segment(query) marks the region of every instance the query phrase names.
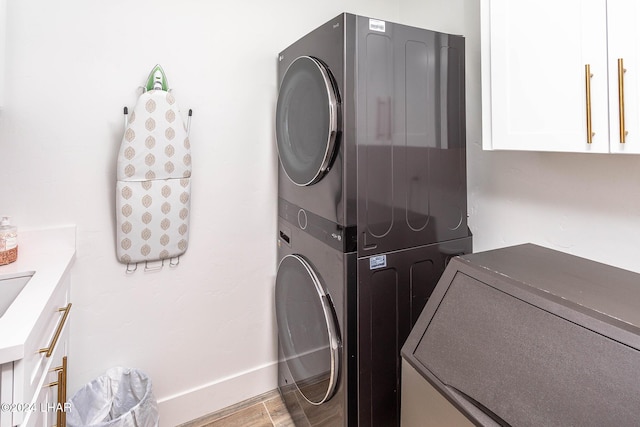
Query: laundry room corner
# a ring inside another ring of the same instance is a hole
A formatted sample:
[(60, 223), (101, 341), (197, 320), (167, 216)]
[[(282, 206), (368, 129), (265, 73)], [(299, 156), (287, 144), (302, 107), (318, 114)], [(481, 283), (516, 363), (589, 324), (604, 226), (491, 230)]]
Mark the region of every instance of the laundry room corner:
[[(159, 2), (151, 9), (146, 2), (116, 1), (96, 7), (80, 0), (62, 0), (53, 4), (39, 0), (6, 1), (6, 13), (3, 104), (0, 114), (0, 146), (3, 158), (14, 159), (1, 169), (0, 204), (23, 230), (45, 228), (72, 223), (77, 227), (76, 261), (72, 271), (68, 395), (114, 366), (136, 367), (146, 372), (152, 381), (163, 424), (175, 425), (276, 388), (277, 346), (273, 295), (276, 264), (276, 154), (274, 128), (277, 53), (306, 31), (345, 9), (392, 20), (398, 16), (398, 2), (336, 1), (308, 4), (285, 0), (267, 4), (255, 1), (200, 3)], [(151, 67), (160, 63), (185, 120), (188, 109), (193, 109), (190, 138), (193, 163), (189, 244), (177, 267), (145, 272), (143, 265), (130, 275), (116, 257), (115, 189), (117, 152), (124, 133), (123, 107), (133, 108)]]
[[(9, 366), (30, 383), (33, 399), (53, 399), (53, 388), (40, 392), (63, 370), (67, 398), (115, 366), (140, 370), (151, 380), (162, 426), (178, 426), (266, 394), (282, 399), (295, 421), (318, 417), (330, 425), (398, 424), (400, 413), (400, 349), (452, 259), (461, 264), (468, 254), (529, 243), (638, 273), (640, 150), (640, 50), (632, 41), (639, 38), (640, 5), (626, 1), (521, 3), (493, 0), (216, 0), (110, 0), (0, 0), (0, 217), (12, 217), (0, 235), (0, 264), (9, 261), (7, 240), (14, 245), (10, 264), (0, 266), (0, 281), (11, 280), (24, 300), (33, 301), (29, 286), (44, 281), (44, 267), (15, 272), (30, 252), (45, 249), (64, 257), (62, 290), (35, 311), (32, 322), (7, 314), (0, 335), (32, 325), (21, 343), (4, 346), (17, 354), (0, 362), (0, 403), (5, 403)], [(167, 89), (161, 112), (156, 98), (143, 109), (159, 116), (138, 125), (169, 140), (177, 134), (154, 126), (164, 120), (186, 127), (188, 152), (155, 145), (155, 137), (130, 147), (132, 114), (143, 94)], [(584, 60), (568, 66), (550, 62), (548, 53), (566, 59), (555, 33), (577, 35), (571, 47), (577, 52), (598, 36), (597, 60), (607, 66), (593, 75)], [(500, 104), (525, 130), (507, 134), (508, 143), (524, 136), (531, 146), (492, 146), (493, 106)], [(511, 43), (494, 69), (513, 71), (498, 98), (492, 92), (503, 79), (492, 73), (491, 6), (510, 27), (494, 36)], [(157, 175), (177, 181), (149, 198), (135, 197), (149, 211), (136, 211), (134, 231), (127, 190), (116, 186), (121, 175), (148, 191)], [(593, 108), (603, 126), (596, 133), (609, 153), (593, 150), (587, 86), (590, 79), (608, 99)], [(575, 130), (580, 147), (569, 152), (540, 151), (540, 143), (567, 142), (561, 122)], [(567, 82), (573, 92), (562, 99), (573, 108), (567, 119), (553, 96)], [(161, 67), (168, 86), (145, 88), (151, 70)], [(135, 240), (136, 257), (150, 251), (152, 233), (157, 259), (130, 258), (131, 240)], [(601, 31), (566, 31), (566, 17), (579, 29), (595, 20)], [(560, 70), (564, 78), (530, 79), (541, 70)], [(0, 425), (21, 426), (23, 414), (7, 422), (8, 411), (0, 411)], [(39, 376), (20, 367), (28, 357), (38, 361)], [(42, 232), (58, 237), (46, 243), (26, 236)], [(174, 161), (155, 162), (178, 154), (186, 168), (176, 171)], [(187, 209), (171, 212), (170, 194)], [(527, 62), (537, 47), (535, 67), (521, 67), (525, 57)], [(625, 75), (627, 79), (627, 133), (623, 101)], [(178, 246), (180, 253), (165, 254), (159, 246)], [(54, 338), (40, 346), (35, 346), (36, 335)], [(138, 162), (118, 167), (118, 155)], [(636, 297), (635, 276), (630, 274), (629, 287)], [(536, 121), (521, 112), (532, 106)], [(588, 10), (589, 21), (571, 9)], [(618, 54), (629, 51), (624, 68)], [(50, 331), (38, 327), (52, 319)], [(293, 149), (295, 137), (304, 149)]]

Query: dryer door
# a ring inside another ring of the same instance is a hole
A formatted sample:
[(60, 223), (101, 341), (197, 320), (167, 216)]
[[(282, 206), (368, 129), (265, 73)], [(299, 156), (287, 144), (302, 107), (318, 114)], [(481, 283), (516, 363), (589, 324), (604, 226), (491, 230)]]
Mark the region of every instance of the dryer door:
[(310, 185), (320, 180), (328, 170), (333, 156), (338, 128), (338, 98), (330, 72), (322, 62), (309, 56), (302, 56), (294, 60), (289, 66), (282, 80), (278, 95), (276, 115), (276, 137), (279, 158), (285, 172), (292, 182), (300, 186)]
[(330, 399), (335, 392), (338, 381), (341, 345), (334, 311), (329, 295), (325, 293), (322, 284), (311, 266), (302, 256), (293, 254), (283, 258), (278, 268), (275, 290), (276, 302), (276, 313), (279, 335), (279, 344), (294, 381), (300, 392), (309, 403), (319, 405)]

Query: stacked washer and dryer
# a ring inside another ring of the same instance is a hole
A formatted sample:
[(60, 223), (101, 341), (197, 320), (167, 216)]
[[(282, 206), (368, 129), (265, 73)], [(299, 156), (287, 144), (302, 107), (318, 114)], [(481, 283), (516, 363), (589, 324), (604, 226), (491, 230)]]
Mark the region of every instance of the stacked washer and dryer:
[(279, 90), (276, 115), (276, 138), (280, 164), (278, 180), (278, 267), (275, 288), (279, 349), (278, 378), (280, 393), (297, 426), (397, 426), (400, 422), (400, 350), (451, 256), (472, 252), (472, 238), (467, 226), (464, 61), (464, 38), (343, 13), (291, 45), (278, 55)]

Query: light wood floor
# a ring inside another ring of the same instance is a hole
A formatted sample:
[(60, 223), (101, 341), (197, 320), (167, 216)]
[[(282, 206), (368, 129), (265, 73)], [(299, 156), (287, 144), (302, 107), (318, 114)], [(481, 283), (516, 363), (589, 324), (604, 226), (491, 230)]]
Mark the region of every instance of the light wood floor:
[(193, 421), (183, 424), (178, 427), (295, 427), (277, 390), (274, 390), (231, 406)]

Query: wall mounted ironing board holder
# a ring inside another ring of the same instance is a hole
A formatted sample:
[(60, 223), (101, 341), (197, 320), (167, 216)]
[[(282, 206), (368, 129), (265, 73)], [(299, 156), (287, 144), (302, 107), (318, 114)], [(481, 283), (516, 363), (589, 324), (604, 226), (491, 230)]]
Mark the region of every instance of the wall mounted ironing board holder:
[(176, 103), (174, 96), (168, 88), (166, 77), (161, 67), (155, 65), (131, 114), (124, 106), (124, 134), (120, 147), (117, 164), (116, 207), (116, 249), (118, 262), (126, 264), (126, 274), (135, 272), (140, 262), (145, 262), (145, 271), (156, 271), (162, 269), (168, 259), (170, 267), (177, 267), (188, 246), (190, 206), (191, 164), (190, 142), (189, 138), (192, 110), (188, 110), (186, 123)]

